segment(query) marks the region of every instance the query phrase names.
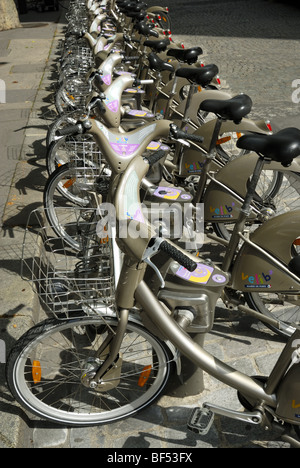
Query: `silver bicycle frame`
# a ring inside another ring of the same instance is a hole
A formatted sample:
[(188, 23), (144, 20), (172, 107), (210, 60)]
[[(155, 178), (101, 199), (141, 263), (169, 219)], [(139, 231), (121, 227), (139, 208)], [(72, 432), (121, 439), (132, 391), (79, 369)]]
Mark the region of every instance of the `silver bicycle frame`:
[(242, 392), (247, 395), (265, 403), (272, 407), (276, 407), (276, 399), (275, 395), (267, 394), (262, 383), (257, 381), (227, 365), (206, 351), (193, 341), (191, 337), (185, 333), (166, 311), (143, 280), (137, 287), (135, 296), (137, 301), (148, 315), (157, 327), (178, 349), (181, 353), (206, 372), (226, 384)]

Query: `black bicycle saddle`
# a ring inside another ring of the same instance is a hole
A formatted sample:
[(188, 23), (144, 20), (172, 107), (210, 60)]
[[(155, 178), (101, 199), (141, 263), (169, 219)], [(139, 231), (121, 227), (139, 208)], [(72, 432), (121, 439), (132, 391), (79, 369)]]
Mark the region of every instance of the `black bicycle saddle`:
[(148, 47), (156, 51), (157, 52), (161, 52), (166, 50), (168, 45), (170, 44), (170, 41), (167, 37), (166, 39), (158, 40), (159, 41), (153, 40), (145, 40), (143, 44)]
[(147, 13), (144, 11), (129, 11), (131, 12), (126, 12), (126, 16), (133, 18), (134, 18), (138, 21), (142, 21), (146, 16)]
[(274, 135), (256, 134), (248, 134), (241, 137), (237, 143), (237, 147), (257, 152), (267, 158), (280, 163), (285, 167), (289, 166), (296, 157), (300, 155), (300, 130), (293, 127), (292, 127), (281, 130)]
[(159, 37), (159, 33), (153, 29), (153, 25), (150, 24), (144, 21), (140, 21), (142, 22), (138, 22), (135, 26), (135, 28), (139, 33), (140, 34), (146, 36), (152, 36)]
[(176, 72), (176, 76), (185, 78), (195, 84), (201, 85), (203, 87), (207, 86), (218, 73), (218, 67), (214, 64), (209, 64), (205, 66), (197, 68), (179, 68)]
[(172, 64), (169, 63), (164, 61), (154, 53), (153, 52), (148, 55), (148, 57), (149, 65), (152, 70), (155, 70), (160, 72), (163, 71), (168, 71), (172, 73), (174, 72), (174, 68)]
[(146, 9), (147, 8), (147, 4), (143, 3), (127, 2), (123, 2), (122, 6), (120, 5), (119, 4), (120, 9), (125, 15), (129, 16), (128, 14), (132, 12), (139, 12)]
[(196, 63), (197, 60), (199, 55), (203, 54), (203, 51), (201, 47), (191, 47), (193, 48), (185, 49), (172, 49), (168, 50), (167, 55), (176, 58), (178, 61), (190, 64)]
[(252, 100), (247, 94), (241, 94), (227, 100), (220, 100), (208, 99), (203, 101), (200, 106), (200, 109), (208, 112), (212, 112), (216, 114), (216, 115), (225, 119), (234, 121), (237, 125), (251, 110), (252, 106)]

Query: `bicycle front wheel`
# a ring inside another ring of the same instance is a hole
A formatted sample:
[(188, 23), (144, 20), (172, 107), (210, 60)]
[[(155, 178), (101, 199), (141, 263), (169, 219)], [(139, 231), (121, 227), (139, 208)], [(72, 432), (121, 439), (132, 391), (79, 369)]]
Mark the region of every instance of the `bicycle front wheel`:
[(80, 182), (86, 180), (86, 172), (84, 168), (76, 168), (76, 175), (73, 168), (72, 169), (67, 164), (56, 169), (48, 179), (44, 189), (44, 203), (45, 213), (49, 224), (57, 236), (63, 238), (70, 246), (76, 250), (82, 249), (81, 240), (82, 230), (86, 223), (90, 218), (90, 201), (86, 190), (82, 190)]
[(6, 368), (7, 381), (12, 394), (21, 405), (38, 416), (57, 423), (78, 426), (96, 425), (113, 422), (133, 415), (148, 406), (160, 395), (168, 381), (171, 363), (166, 345), (139, 325), (129, 322), (120, 349), (118, 365), (102, 379), (103, 390), (100, 385), (94, 390), (85, 385), (84, 377), (87, 372), (100, 367), (108, 352), (107, 346), (99, 358), (97, 352), (109, 334), (116, 331), (119, 322), (115, 318), (93, 317), (60, 320), (50, 319), (43, 322), (28, 331), (16, 344), (9, 355)]

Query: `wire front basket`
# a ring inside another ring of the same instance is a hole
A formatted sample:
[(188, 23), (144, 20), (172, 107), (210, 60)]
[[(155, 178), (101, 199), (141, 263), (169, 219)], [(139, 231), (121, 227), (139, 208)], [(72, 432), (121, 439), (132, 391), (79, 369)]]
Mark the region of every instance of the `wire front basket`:
[(66, 143), (66, 147), (67, 157), (71, 173), (75, 182), (76, 186), (82, 190), (89, 190), (95, 188), (95, 184), (97, 184), (97, 193), (102, 193), (104, 196), (107, 191), (111, 177), (111, 171), (107, 166), (106, 162), (98, 146), (94, 140), (85, 136), (77, 136), (76, 138), (70, 137)]
[(78, 135), (76, 138), (72, 137), (67, 137), (67, 149), (69, 156), (69, 160), (75, 164), (77, 160), (82, 161), (82, 165), (86, 167), (100, 167), (103, 161), (103, 157), (101, 151), (96, 143), (91, 137)]
[[(76, 240), (81, 234), (83, 250), (77, 253), (62, 237), (53, 236), (52, 227), (45, 224), (45, 214), (43, 210), (36, 210), (30, 214), (23, 245), (22, 266), (22, 278), (30, 281), (42, 304), (47, 312), (59, 318), (73, 317), (83, 312), (88, 315), (101, 314), (114, 314), (114, 301), (115, 293), (112, 256), (108, 237), (100, 239), (96, 234), (97, 216), (90, 216), (90, 223), (85, 222), (85, 229), (76, 234)], [(78, 229), (78, 225), (71, 226), (69, 222), (68, 229), (74, 232)]]

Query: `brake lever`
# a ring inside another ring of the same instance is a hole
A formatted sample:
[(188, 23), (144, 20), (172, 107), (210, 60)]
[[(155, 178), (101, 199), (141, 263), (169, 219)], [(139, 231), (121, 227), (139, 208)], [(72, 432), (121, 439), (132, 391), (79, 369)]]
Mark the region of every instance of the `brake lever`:
[(176, 138), (177, 132), (180, 129), (174, 124), (170, 124), (170, 126), (169, 139), (174, 142), (179, 143), (185, 146), (189, 147), (191, 146), (189, 142), (187, 140), (179, 139), (181, 138)]
[(160, 244), (164, 241), (162, 240), (164, 239), (156, 237), (152, 245), (147, 247), (142, 258), (142, 262), (143, 260), (147, 265), (153, 269), (157, 276), (161, 284), (161, 288), (165, 288), (165, 282), (163, 277), (161, 273), (155, 264), (150, 260), (152, 256), (154, 256), (157, 252), (158, 254)]
[(190, 147), (191, 146), (189, 142), (186, 140), (181, 139), (177, 139), (171, 136), (170, 139), (170, 141), (175, 141), (173, 142), (179, 143), (187, 147)]

